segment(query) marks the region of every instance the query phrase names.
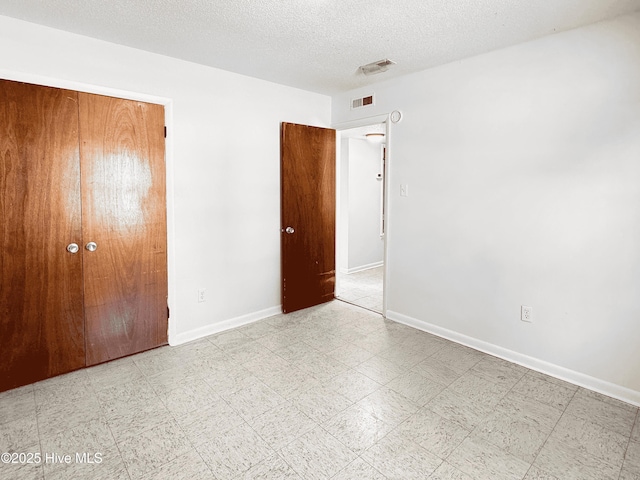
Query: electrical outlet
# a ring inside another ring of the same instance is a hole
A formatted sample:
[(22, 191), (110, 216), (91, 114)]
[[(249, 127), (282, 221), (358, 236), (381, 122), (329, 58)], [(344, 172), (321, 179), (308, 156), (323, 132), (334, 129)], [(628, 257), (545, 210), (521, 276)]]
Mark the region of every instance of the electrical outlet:
[(532, 309), (532, 307), (523, 305), (521, 307), (521, 321), (531, 323), (533, 319), (532, 318), (533, 314)]
[(198, 302), (205, 302), (205, 294), (206, 290), (203, 288), (198, 290)]
[(408, 186), (407, 184), (401, 184), (400, 187), (400, 196), (407, 197), (408, 197), (409, 193)]

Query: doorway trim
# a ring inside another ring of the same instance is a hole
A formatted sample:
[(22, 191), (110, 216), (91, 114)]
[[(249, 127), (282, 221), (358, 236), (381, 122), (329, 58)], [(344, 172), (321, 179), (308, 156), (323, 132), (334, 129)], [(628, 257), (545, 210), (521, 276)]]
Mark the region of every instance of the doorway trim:
[[(174, 160), (173, 125), (173, 98), (164, 97), (135, 92), (46, 76), (0, 69), (0, 79), (10, 80), (44, 86), (73, 90), (88, 93), (163, 105), (165, 112), (165, 124), (167, 131), (165, 142), (166, 193), (167, 227), (167, 256), (168, 308), (173, 312), (175, 305), (173, 299), (177, 298), (175, 247), (175, 216), (174, 193)], [(168, 342), (171, 346), (176, 343), (177, 328), (174, 314), (170, 314), (168, 320)]]
[[(385, 127), (386, 159), (385, 164), (385, 171), (383, 172), (384, 192), (383, 202), (385, 215), (385, 228), (383, 244), (383, 300), (382, 315), (385, 319), (388, 309), (389, 265), (388, 253), (390, 226), (389, 204), (390, 190), (389, 175), (392, 156), (391, 149), (392, 137), (391, 132), (393, 123), (390, 118), (390, 113), (387, 113), (345, 122), (333, 124), (331, 128), (336, 129), (338, 136), (342, 131), (354, 128), (384, 123)], [(336, 165), (336, 190), (337, 194), (336, 209), (336, 257), (341, 254), (338, 242), (342, 235), (340, 227), (341, 220), (340, 209), (340, 164)], [(341, 162), (341, 138), (336, 144), (336, 161)], [(338, 264), (338, 258), (336, 258), (336, 267)], [(337, 274), (336, 281), (339, 282)]]

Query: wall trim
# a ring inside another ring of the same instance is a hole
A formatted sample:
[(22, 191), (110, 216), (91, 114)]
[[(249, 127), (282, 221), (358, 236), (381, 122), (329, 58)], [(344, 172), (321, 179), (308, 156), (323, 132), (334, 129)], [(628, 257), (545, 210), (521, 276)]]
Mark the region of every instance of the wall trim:
[(331, 129), (332, 128), (339, 131), (358, 127), (372, 125), (380, 123), (386, 123), (389, 117), (389, 113), (381, 113), (383, 114), (372, 115), (374, 116), (363, 117), (343, 122), (336, 123), (332, 123)]
[(378, 261), (380, 262), (376, 262), (356, 267), (353, 268), (341, 269), (341, 273), (348, 274), (350, 274), (368, 270), (371, 269), (379, 267), (384, 265), (384, 261)]
[(640, 392), (575, 371), (486, 342), (403, 314), (389, 310), (386, 315), (387, 319), (424, 331), (517, 364), (538, 372), (543, 373), (579, 386), (608, 396), (636, 406), (640, 406)]
[(173, 335), (168, 342), (172, 346), (176, 346), (214, 334), (242, 326), (247, 325), (266, 318), (282, 313), (282, 305), (272, 307), (233, 318)]
[(0, 78), (8, 80), (77, 91), (132, 100), (165, 105), (172, 102), (171, 98), (139, 92), (126, 90), (88, 83), (43, 75), (24, 72), (0, 69)]

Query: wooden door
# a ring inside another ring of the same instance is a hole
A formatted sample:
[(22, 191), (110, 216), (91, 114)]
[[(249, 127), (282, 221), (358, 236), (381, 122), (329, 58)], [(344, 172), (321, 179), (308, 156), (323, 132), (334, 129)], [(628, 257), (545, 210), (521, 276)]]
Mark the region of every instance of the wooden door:
[[(85, 313), (87, 365), (92, 365), (159, 346), (167, 343), (167, 275), (164, 128), (164, 107), (158, 105), (103, 96), (79, 93), (80, 145), (83, 208), (82, 215), (84, 246)], [(85, 248), (90, 241), (98, 245), (93, 253)]]
[(83, 327), (82, 253), (68, 253), (66, 249), (71, 242), (82, 246), (80, 176), (78, 136), (78, 108), (76, 92), (9, 81), (0, 80), (0, 356), (0, 391), (26, 384), (83, 367), (86, 363)]
[(335, 130), (288, 123), (283, 123), (281, 129), (281, 204), (282, 292), (283, 312), (287, 313), (334, 299), (335, 278)]

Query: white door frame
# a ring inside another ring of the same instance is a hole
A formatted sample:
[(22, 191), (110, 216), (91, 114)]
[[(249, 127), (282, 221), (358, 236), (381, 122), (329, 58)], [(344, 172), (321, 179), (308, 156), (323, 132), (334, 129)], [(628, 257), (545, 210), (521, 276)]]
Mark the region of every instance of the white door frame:
[[(383, 200), (385, 216), (385, 224), (383, 264), (383, 299), (382, 316), (386, 318), (387, 308), (387, 295), (389, 283), (388, 278), (389, 265), (388, 260), (388, 252), (390, 224), (389, 219), (389, 176), (391, 157), (391, 128), (392, 124), (389, 113), (387, 113), (332, 125), (332, 126), (338, 133), (344, 130), (360, 127), (384, 123), (385, 127), (386, 160), (383, 174), (384, 190), (385, 194)], [(343, 235), (340, 226), (341, 221), (340, 208), (340, 173), (341, 151), (341, 141), (339, 135), (336, 144), (336, 160), (338, 163), (336, 166), (336, 190), (337, 194), (336, 205), (336, 291), (339, 285), (338, 275), (340, 248), (339, 240)]]

